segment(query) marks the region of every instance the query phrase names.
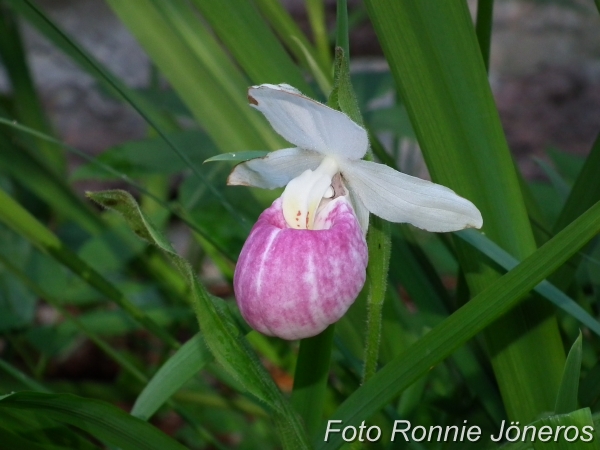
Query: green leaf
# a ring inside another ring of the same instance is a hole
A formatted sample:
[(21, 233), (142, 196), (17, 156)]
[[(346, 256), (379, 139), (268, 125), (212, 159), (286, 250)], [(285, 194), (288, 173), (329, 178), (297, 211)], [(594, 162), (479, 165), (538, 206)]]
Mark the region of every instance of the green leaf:
[[(533, 450), (574, 450), (585, 449), (596, 450), (600, 449), (600, 441), (595, 432), (595, 428), (590, 409), (584, 408), (567, 414), (559, 415), (554, 415), (535, 422), (532, 425), (539, 429), (544, 426), (548, 426), (553, 432), (552, 438), (546, 442), (533, 442)], [(579, 438), (574, 440), (575, 430), (579, 431)], [(571, 442), (565, 438), (569, 437)], [(549, 437), (546, 434), (545, 438)], [(558, 438), (556, 435), (558, 431)]]
[[(576, 180), (553, 228), (555, 233), (561, 230), (568, 224), (584, 211), (600, 199), (600, 135), (598, 135), (586, 160), (578, 175)], [(550, 280), (560, 288), (566, 289), (572, 281), (576, 271), (580, 257), (576, 256), (574, 259), (560, 269)], [(568, 164), (564, 162), (563, 166)]]
[(73, 446), (54, 445), (37, 443), (17, 434), (11, 432), (0, 427), (0, 449), (3, 450), (24, 449), (31, 450), (75, 450)]
[(241, 151), (243, 152), (227, 153), (216, 155), (205, 160), (204, 163), (208, 162), (221, 161), (233, 162), (237, 163), (246, 161), (252, 159), (265, 157), (269, 152), (267, 151)]
[[(188, 168), (185, 162), (178, 158), (174, 158), (171, 150), (163, 139), (156, 137), (135, 141), (129, 141), (106, 150), (96, 157), (94, 161), (78, 167), (71, 175), (71, 179), (76, 181), (84, 179), (113, 179), (123, 175), (135, 176), (155, 174), (172, 174)], [(184, 149), (190, 160), (194, 165), (199, 166), (208, 157), (217, 153), (217, 149), (204, 131), (194, 129), (168, 133), (169, 138), (178, 147)], [(119, 172), (108, 173), (99, 163), (107, 165)]]
[(115, 302), (146, 328), (151, 331), (172, 347), (176, 348), (180, 345), (163, 329), (147, 316), (145, 312), (136, 306), (121, 292), (117, 288), (70, 250), (50, 231), (39, 222), (26, 210), (4, 191), (0, 189), (0, 203), (2, 207), (0, 211), (0, 220), (28, 240), (39, 249), (70, 269), (76, 274), (104, 295)]
[(174, 354), (166, 361), (139, 394), (131, 411), (132, 415), (146, 421), (174, 394), (209, 362), (213, 360), (213, 356), (206, 347), (202, 335), (198, 333), (190, 339)]
[[(16, 118), (21, 122), (39, 130), (50, 133), (51, 128), (47, 119), (44, 114), (44, 110), (35, 89), (28, 66), (26, 54), (21, 37), (19, 24), (11, 10), (5, 8), (2, 13), (2, 22), (0, 26), (0, 52), (4, 67), (10, 79), (11, 90)], [(54, 175), (63, 176), (66, 169), (66, 161), (60, 147), (46, 141), (34, 139), (31, 143), (37, 146), (40, 163)]]
[(265, 83), (278, 84), (284, 82), (297, 88), (310, 97), (314, 96), (312, 90), (299, 69), (251, 2), (241, 2), (233, 0), (221, 0), (217, 2), (210, 0), (193, 0), (192, 3), (198, 8), (238, 63), (248, 75), (253, 83), (261, 84)]
[(88, 197), (106, 207), (121, 213), (136, 235), (163, 250), (175, 265), (188, 280), (192, 289), (193, 299), (192, 303), (205, 341), (215, 358), (242, 387), (267, 405), (271, 410), (285, 448), (309, 448), (307, 436), (299, 419), (262, 365), (235, 323), (233, 318), (220, 299), (214, 300), (198, 280), (192, 267), (176, 253), (170, 243), (145, 218), (134, 199), (129, 193), (119, 190), (87, 193)]
[[(474, 203), (482, 213), (485, 231), (489, 238), (517, 258), (524, 259), (535, 251), (536, 246), (524, 202), (519, 181), (499, 118), (467, 4), (463, 2), (430, 2), (418, 0), (366, 0), (365, 4), (415, 131), (432, 179), (436, 182), (447, 186)], [(531, 298), (516, 308), (486, 331), (486, 341), (496, 377), (510, 418), (522, 421), (532, 421), (541, 411), (550, 410), (554, 405), (565, 357), (556, 321), (551, 307), (539, 299)], [(500, 276), (473, 250), (459, 243), (457, 247), (459, 259), (471, 292), (475, 294), (482, 292)]]
[(300, 61), (304, 63), (305, 67), (310, 68), (309, 60), (318, 62), (319, 72), (330, 77), (330, 61), (321, 58), (321, 54), (317, 52), (306, 36), (302, 31), (294, 19), (279, 0), (256, 0), (255, 3), (258, 8), (267, 19), (281, 40), (287, 47), (290, 52)]
[[(443, 322), (381, 369), (373, 378), (358, 389), (341, 405), (331, 419), (340, 419), (345, 426), (351, 425), (356, 426), (362, 421), (367, 419), (433, 367), (441, 362), (470, 339), (518, 304), (531, 289), (550, 274), (600, 231), (600, 203), (598, 203), (511, 271), (489, 285), (487, 289), (477, 295)], [(326, 442), (321, 441), (315, 446), (319, 449), (335, 449), (343, 444), (341, 435), (337, 433)], [(324, 429), (319, 436), (324, 436)]]
[[(544, 280), (534, 288), (536, 292), (556, 306), (560, 308), (589, 328), (595, 333), (600, 336), (600, 323), (572, 299), (546, 280)], [(485, 235), (474, 230), (463, 230), (455, 233), (459, 237), (490, 258), (506, 270), (511, 270), (519, 264), (518, 260), (514, 258), (485, 236)]]
[(569, 195), (570, 189), (571, 189), (569, 185), (558, 172), (558, 171), (547, 162), (539, 158), (535, 157), (533, 159), (542, 169), (545, 173), (549, 179), (558, 197), (557, 201), (564, 204)]
[(578, 338), (575, 341), (568, 354), (561, 383), (554, 410), (555, 414), (565, 414), (576, 410), (578, 401), (578, 391), (582, 357), (582, 335), (580, 331)]
[[(538, 420), (523, 427), (519, 437), (520, 441), (506, 444), (502, 446), (502, 450), (589, 450), (596, 450), (600, 449), (597, 436), (594, 429), (595, 425), (589, 408), (574, 411), (569, 414), (551, 416)], [(575, 440), (575, 427), (579, 431)], [(565, 433), (568, 428), (567, 436), (569, 440), (565, 439)], [(514, 436), (514, 429), (510, 436)], [(505, 429), (510, 425), (506, 424)]]
[(303, 419), (309, 436), (313, 437), (319, 428), (323, 415), (330, 370), (331, 356), (335, 328), (335, 324), (331, 324), (326, 330), (315, 336), (301, 340), (296, 366), (293, 389), (291, 400), (293, 406)]
[(486, 70), (489, 70), (490, 51), (493, 20), (493, 10), (494, 0), (478, 0), (477, 5), (476, 32), (479, 45)]
[(16, 146), (2, 134), (0, 134), (0, 166), (10, 174), (20, 183), (25, 186), (51, 207), (56, 212), (75, 221), (86, 230), (92, 234), (96, 234), (105, 228), (100, 219), (92, 212), (60, 177), (45, 167), (38, 161), (33, 156), (28, 149)]
[[(324, 61), (326, 66), (331, 66), (331, 60), (330, 45), (327, 30), (327, 22), (325, 10), (325, 5), (323, 0), (308, 0), (306, 3), (306, 10), (312, 31), (314, 42), (319, 55), (322, 61)], [(336, 29), (339, 29), (339, 21), (336, 24)]]
[(169, 81), (176, 92), (221, 151), (230, 151), (245, 148), (280, 148), (281, 140), (263, 119), (248, 107), (246, 93), (248, 83), (188, 3), (182, 0), (166, 2), (151, 0), (141, 0), (134, 3), (110, 0), (108, 4), (139, 41), (153, 61)]
[(88, 399), (68, 394), (49, 394), (22, 392), (0, 397), (0, 414), (4, 408), (14, 408), (32, 411), (47, 415), (57, 422), (74, 426), (90, 434), (100, 440), (124, 449), (137, 450), (142, 449), (153, 450), (185, 450), (184, 446), (180, 444), (153, 426), (126, 413), (121, 409), (101, 401)]
[[(42, 445), (50, 450), (96, 450), (100, 448), (88, 441), (89, 436), (84, 436), (84, 432), (63, 425), (53, 420), (46, 414), (42, 414), (32, 411), (13, 408), (3, 408), (0, 413), (2, 417), (0, 421), (0, 429), (11, 434), (1, 436), (0, 445), (1, 450), (30, 449), (37, 445)], [(11, 445), (11, 443), (19, 445)]]

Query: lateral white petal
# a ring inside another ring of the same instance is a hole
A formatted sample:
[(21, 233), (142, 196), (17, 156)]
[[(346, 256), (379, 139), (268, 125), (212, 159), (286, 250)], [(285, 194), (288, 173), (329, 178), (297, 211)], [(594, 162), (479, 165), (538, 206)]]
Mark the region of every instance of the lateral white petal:
[(466, 228), (480, 228), (483, 223), (481, 213), (471, 202), (459, 196), (450, 189), (443, 186), (398, 172), (387, 166), (362, 160), (360, 161), (346, 161), (341, 169), (344, 178), (366, 206), (372, 213), (392, 222), (406, 222), (428, 231), (439, 232), (455, 231)]
[(369, 222), (369, 211), (364, 204), (356, 192), (350, 184), (346, 181), (350, 202), (353, 207), (355, 214), (360, 225), (364, 235), (366, 236), (368, 230)]
[(368, 139), (366, 131), (354, 122), (346, 115), (311, 99), (292, 89), (287, 85), (264, 85), (254, 86), (248, 89), (248, 99), (251, 105), (263, 113), (275, 131), (291, 143), (303, 149), (311, 150), (328, 155), (337, 155), (352, 159), (361, 159), (368, 149)]
[(272, 189), (284, 186), (290, 181), (308, 169), (313, 170), (318, 167), (323, 158), (321, 154), (296, 148), (289, 148), (272, 152), (262, 158), (253, 159), (236, 165), (227, 180), (227, 185), (236, 185), (251, 186), (268, 189)]

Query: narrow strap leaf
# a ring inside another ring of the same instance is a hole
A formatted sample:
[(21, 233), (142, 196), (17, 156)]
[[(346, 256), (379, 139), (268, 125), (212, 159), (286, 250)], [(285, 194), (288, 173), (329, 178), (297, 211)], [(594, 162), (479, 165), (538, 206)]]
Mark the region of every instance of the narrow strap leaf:
[(272, 412), (283, 442), (286, 448), (308, 448), (308, 439), (298, 417), (262, 365), (225, 307), (219, 300), (214, 300), (198, 280), (190, 264), (176, 253), (168, 240), (147, 221), (132, 195), (120, 189), (86, 194), (88, 197), (100, 204), (121, 213), (136, 235), (163, 250), (191, 284), (193, 297), (192, 302), (204, 340), (217, 361), (250, 393), (263, 402)]

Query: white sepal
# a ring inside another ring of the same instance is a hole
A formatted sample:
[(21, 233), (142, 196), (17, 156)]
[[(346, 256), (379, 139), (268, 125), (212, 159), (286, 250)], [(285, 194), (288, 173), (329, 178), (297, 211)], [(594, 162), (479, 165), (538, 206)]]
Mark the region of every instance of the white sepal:
[(252, 186), (267, 189), (272, 189), (285, 186), (289, 181), (298, 176), (306, 170), (312, 170), (317, 168), (324, 157), (318, 153), (297, 149), (299, 148), (289, 148), (272, 152), (262, 158), (258, 158), (247, 161), (237, 165), (228, 177), (227, 184), (232, 185)]
[(398, 172), (385, 165), (359, 160), (361, 161), (340, 161), (341, 171), (348, 185), (358, 196), (370, 212), (391, 222), (405, 222), (428, 231), (437, 232), (445, 232), (454, 231), (466, 228), (480, 228), (483, 223), (481, 213), (471, 202), (459, 196), (450, 189), (443, 186)]
[(251, 105), (263, 113), (275, 131), (288, 141), (302, 149), (311, 150), (327, 155), (336, 155), (355, 160), (363, 157), (368, 148), (368, 137), (366, 131), (354, 122), (346, 115), (300, 94), (290, 89), (289, 85), (261, 85), (251, 87), (248, 91), (248, 99)]

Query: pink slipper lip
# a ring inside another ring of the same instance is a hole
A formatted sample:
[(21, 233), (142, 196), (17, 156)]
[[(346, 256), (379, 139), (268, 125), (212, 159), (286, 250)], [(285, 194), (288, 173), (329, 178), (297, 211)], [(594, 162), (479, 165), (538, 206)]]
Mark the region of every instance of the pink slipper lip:
[(263, 212), (254, 226), (241, 252), (234, 275), (234, 289), (238, 305), (245, 320), (255, 329), (264, 334), (290, 340), (314, 336), (342, 317), (357, 297), (365, 282), (368, 253), (364, 236), (350, 203), (342, 196), (333, 200), (318, 214), (323, 230), (300, 230), (289, 228), (284, 220), (280, 198)]

